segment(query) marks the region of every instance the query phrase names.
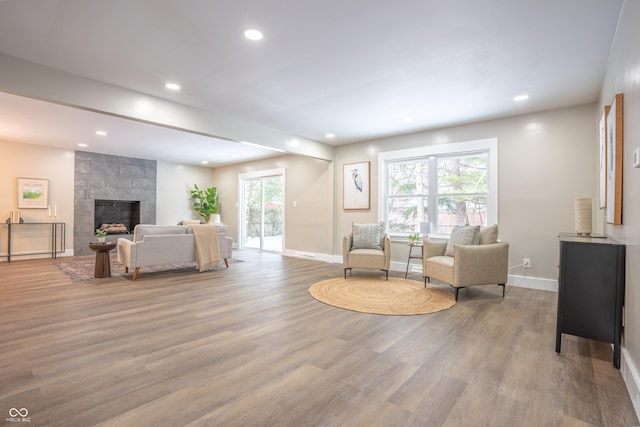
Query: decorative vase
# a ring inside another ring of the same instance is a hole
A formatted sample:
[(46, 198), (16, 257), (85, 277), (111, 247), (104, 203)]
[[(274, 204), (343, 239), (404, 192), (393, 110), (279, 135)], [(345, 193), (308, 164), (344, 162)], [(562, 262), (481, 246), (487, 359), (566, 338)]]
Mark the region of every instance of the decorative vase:
[(209, 223), (212, 224), (219, 224), (221, 223), (220, 218), (220, 214), (212, 214), (210, 217)]
[(99, 243), (105, 243), (106, 239), (106, 236), (98, 236), (97, 238)]
[(575, 198), (575, 230), (578, 235), (590, 235), (592, 231), (592, 198)]

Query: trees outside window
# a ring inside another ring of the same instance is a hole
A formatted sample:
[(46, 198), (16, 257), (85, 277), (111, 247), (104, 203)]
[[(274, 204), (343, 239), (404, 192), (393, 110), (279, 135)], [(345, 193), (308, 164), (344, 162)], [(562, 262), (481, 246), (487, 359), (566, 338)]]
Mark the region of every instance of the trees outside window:
[(497, 185), (492, 185), (491, 179), (497, 180), (497, 171), (492, 171), (491, 167), (497, 168), (497, 143), (487, 144), (485, 139), (475, 144), (474, 142), (431, 147), (426, 147), (420, 150), (407, 150), (381, 154), (381, 187), (384, 193), (381, 199), (381, 215), (390, 233), (408, 234), (420, 231), (420, 222), (431, 221), (433, 234), (449, 234), (455, 225), (486, 225), (497, 221), (496, 209)]

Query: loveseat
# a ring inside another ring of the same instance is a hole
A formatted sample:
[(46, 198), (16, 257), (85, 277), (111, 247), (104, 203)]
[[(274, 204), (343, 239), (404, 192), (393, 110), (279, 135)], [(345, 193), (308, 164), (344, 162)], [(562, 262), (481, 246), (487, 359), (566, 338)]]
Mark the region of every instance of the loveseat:
[[(196, 247), (192, 227), (181, 225), (170, 226), (156, 225), (140, 225), (134, 227), (133, 240), (119, 238), (117, 242), (117, 260), (125, 266), (126, 272), (134, 268), (133, 280), (136, 280), (141, 267), (178, 263), (196, 262)], [(226, 236), (226, 227), (222, 225), (210, 225), (217, 227), (220, 251), (220, 258), (224, 260), (226, 266), (228, 267), (228, 260), (232, 258), (232, 238)]]

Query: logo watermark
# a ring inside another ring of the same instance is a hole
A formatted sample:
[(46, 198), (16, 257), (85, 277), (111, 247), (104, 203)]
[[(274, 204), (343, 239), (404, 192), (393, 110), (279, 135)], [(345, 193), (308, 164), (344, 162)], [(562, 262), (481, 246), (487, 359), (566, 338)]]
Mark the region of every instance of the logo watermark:
[(28, 409), (23, 407), (19, 409), (14, 407), (12, 407), (8, 412), (9, 417), (6, 417), (5, 421), (13, 423), (20, 423), (24, 422), (31, 423), (31, 417), (28, 417), (29, 413)]

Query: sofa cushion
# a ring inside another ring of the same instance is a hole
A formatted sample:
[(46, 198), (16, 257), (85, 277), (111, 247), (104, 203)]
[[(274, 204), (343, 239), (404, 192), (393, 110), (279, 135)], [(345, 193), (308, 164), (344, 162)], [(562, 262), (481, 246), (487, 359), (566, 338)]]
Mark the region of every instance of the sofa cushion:
[(455, 226), (452, 231), (447, 246), (445, 253), (445, 256), (454, 256), (454, 247), (456, 244), (463, 245), (477, 245), (479, 241), (480, 226)]
[(497, 224), (485, 227), (480, 227), (479, 240), (479, 244), (482, 245), (488, 244), (492, 244), (497, 242), (498, 232), (498, 228)]
[(136, 242), (142, 241), (146, 235), (157, 235), (180, 234), (186, 234), (186, 226), (173, 226), (153, 225), (139, 224), (134, 229), (134, 234), (133, 241)]
[(354, 223), (352, 227), (353, 238), (352, 249), (374, 249), (383, 250), (383, 244), (384, 228), (382, 223), (366, 224), (358, 224)]

